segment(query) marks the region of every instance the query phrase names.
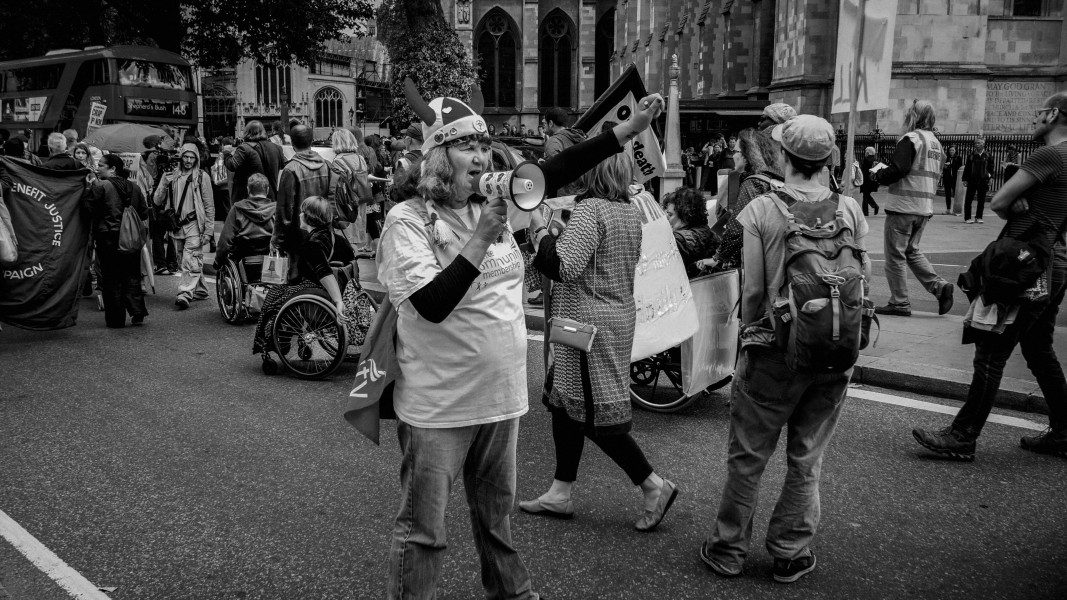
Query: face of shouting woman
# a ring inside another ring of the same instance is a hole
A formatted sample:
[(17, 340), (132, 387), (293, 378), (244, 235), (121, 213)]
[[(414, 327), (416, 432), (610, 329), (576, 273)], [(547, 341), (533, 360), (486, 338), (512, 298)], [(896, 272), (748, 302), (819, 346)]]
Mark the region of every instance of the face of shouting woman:
[(448, 156), (454, 171), (454, 180), (458, 196), (457, 200), (465, 202), (472, 193), (476, 192), (479, 177), (490, 168), (491, 151), (488, 143), (475, 138), (466, 138), (457, 141), (447, 147)]

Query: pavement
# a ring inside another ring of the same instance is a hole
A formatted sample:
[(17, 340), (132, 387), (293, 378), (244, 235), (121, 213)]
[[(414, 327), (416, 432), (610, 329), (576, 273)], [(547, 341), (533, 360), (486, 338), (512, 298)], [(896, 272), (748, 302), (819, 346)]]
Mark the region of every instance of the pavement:
[[(879, 316), (880, 332), (872, 328), (874, 343), (862, 351), (852, 382), (954, 399), (966, 399), (972, 374), (974, 345), (962, 345), (963, 318), (968, 306), (965, 295), (957, 289), (954, 308), (943, 317), (936, 314), (936, 298), (925, 292), (909, 271), (908, 284), (913, 304), (912, 317)], [(988, 210), (983, 224), (964, 224), (962, 216), (935, 215), (925, 229), (922, 246), (938, 274), (954, 284), (957, 277), (999, 232), (1004, 221)], [(995, 406), (1015, 410), (1047, 414), (1047, 406), (1036, 380), (1017, 349), (1008, 361)], [(871, 297), (877, 305), (885, 305), (889, 299), (885, 280), (883, 243), (884, 213), (867, 218), (870, 229), (866, 242), (873, 266)], [(525, 304), (527, 328), (533, 331), (544, 331), (544, 312), (542, 307)], [(1061, 311), (1053, 343), (1058, 355), (1067, 357), (1067, 327), (1063, 327), (1064, 315)], [(881, 192), (874, 195), (876, 202), (883, 206), (887, 194)]]

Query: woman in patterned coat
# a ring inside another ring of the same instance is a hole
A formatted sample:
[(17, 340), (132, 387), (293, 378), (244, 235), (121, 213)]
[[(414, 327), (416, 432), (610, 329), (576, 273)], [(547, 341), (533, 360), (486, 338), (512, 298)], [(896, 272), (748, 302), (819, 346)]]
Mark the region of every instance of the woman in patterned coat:
[(589, 354), (561, 345), (554, 345), (554, 365), (546, 378), (544, 402), (551, 413), (556, 460), (555, 476), (549, 491), (537, 499), (520, 503), (520, 508), (529, 513), (566, 518), (573, 516), (571, 495), (585, 441), (587, 436), (623, 469), (644, 494), (644, 514), (634, 525), (641, 532), (655, 529), (679, 492), (674, 484), (656, 474), (629, 431), (632, 425), (628, 382), (630, 357), (636, 322), (634, 291), (635, 268), (640, 257), (642, 224), (639, 209), (630, 201), (628, 187), (633, 177), (633, 161), (623, 153), (607, 159), (581, 178), (582, 189), (566, 230), (557, 237), (548, 233), (541, 213), (532, 212), (533, 241), (537, 250), (533, 266), (557, 283), (552, 294), (551, 317), (571, 319), (596, 326), (597, 332)]

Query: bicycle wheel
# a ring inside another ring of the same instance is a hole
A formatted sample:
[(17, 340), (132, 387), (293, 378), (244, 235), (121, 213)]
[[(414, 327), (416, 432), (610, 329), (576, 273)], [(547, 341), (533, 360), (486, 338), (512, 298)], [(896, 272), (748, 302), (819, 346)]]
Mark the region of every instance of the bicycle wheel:
[(692, 403), (696, 398), (683, 392), (680, 363), (674, 361), (669, 350), (631, 364), (631, 384), (630, 391), (632, 403), (638, 407), (653, 412), (669, 413), (679, 410)]
[(337, 319), (336, 310), (322, 290), (312, 290), (288, 300), (278, 312), (272, 332), (273, 341), (282, 363), (298, 378), (316, 379), (328, 376), (343, 362), (346, 343), (346, 333), (344, 325)]

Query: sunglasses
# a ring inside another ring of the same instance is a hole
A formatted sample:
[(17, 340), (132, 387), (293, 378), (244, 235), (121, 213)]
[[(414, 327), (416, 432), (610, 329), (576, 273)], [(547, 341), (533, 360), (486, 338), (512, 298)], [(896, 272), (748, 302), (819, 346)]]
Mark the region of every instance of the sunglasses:
[(1040, 118), (1040, 117), (1043, 113), (1048, 112), (1054, 110), (1056, 110), (1056, 107), (1051, 107), (1049, 108), (1045, 108), (1036, 110), (1035, 113), (1035, 118)]

